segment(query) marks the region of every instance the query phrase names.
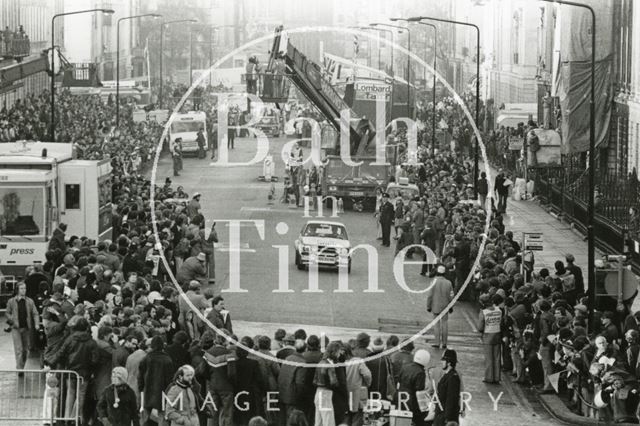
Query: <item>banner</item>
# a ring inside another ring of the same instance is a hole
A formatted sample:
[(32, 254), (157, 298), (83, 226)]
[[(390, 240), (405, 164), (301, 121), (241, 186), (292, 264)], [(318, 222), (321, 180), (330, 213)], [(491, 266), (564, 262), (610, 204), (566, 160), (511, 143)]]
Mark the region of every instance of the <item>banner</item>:
[(583, 3), (594, 9), (596, 22), (596, 42), (594, 79), (595, 83), (595, 116), (591, 118), (589, 105), (591, 92), (592, 15), (587, 9), (570, 5), (559, 6), (558, 20), (561, 24), (559, 31), (559, 54), (558, 71), (556, 75), (555, 87), (560, 101), (562, 121), (563, 153), (583, 152), (589, 149), (591, 119), (595, 122), (595, 145), (598, 146), (607, 140), (613, 99), (613, 88), (610, 77), (613, 69), (613, 20), (614, 0), (584, 0)]
[[(558, 94), (562, 115), (562, 123), (563, 153), (583, 152), (589, 150), (590, 130), (590, 106), (591, 86), (590, 82), (591, 72), (590, 63), (580, 62), (563, 62), (560, 67), (557, 85)], [(610, 77), (613, 66), (611, 56), (607, 59), (596, 62), (594, 75), (595, 83), (595, 115), (593, 119), (595, 123), (595, 143), (596, 147), (607, 140), (613, 100), (613, 89)]]

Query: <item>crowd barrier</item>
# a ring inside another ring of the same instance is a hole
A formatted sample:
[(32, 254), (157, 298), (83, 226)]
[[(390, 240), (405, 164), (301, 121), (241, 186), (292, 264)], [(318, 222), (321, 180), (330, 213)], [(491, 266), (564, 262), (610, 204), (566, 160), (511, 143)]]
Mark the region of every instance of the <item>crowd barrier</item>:
[(83, 380), (76, 372), (63, 370), (0, 370), (0, 424), (15, 425), (15, 424), (54, 425), (64, 421), (68, 425), (79, 425), (78, 405), (84, 391)]

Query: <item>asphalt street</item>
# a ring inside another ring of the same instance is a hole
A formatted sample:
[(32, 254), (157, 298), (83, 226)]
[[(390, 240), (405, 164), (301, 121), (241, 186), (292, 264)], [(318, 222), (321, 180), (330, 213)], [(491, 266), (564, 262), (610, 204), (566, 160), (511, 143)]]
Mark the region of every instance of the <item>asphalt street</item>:
[[(348, 211), (336, 218), (331, 217), (331, 209), (324, 209), (324, 219), (344, 223), (352, 245), (371, 244), (377, 257), (370, 265), (365, 250), (357, 250), (353, 257), (351, 274), (347, 277), (349, 292), (337, 292), (339, 274), (332, 270), (319, 270), (318, 290), (310, 292), (310, 272), (298, 270), (294, 264), (294, 242), (305, 223), (313, 218), (304, 216), (304, 208), (293, 208), (279, 201), (283, 191), (284, 162), (280, 157), (282, 146), (290, 140), (280, 138), (269, 141), (276, 165), (276, 198), (273, 204), (268, 203), (270, 184), (257, 180), (262, 173), (262, 163), (247, 166), (221, 167), (208, 159), (185, 158), (181, 176), (172, 178), (174, 185), (182, 185), (189, 194), (202, 193), (201, 202), (208, 229), (215, 220), (220, 241), (216, 249), (216, 292), (222, 292), (235, 319), (264, 322), (279, 322), (376, 329), (382, 320), (385, 324), (426, 325), (430, 319), (426, 312), (424, 291), (429, 287), (430, 280), (419, 275), (420, 265), (407, 265), (403, 268), (407, 288), (400, 287), (392, 266), (396, 249), (383, 247), (376, 238), (376, 223), (372, 212), (358, 212)], [(255, 155), (256, 143), (254, 138), (236, 139), (235, 149), (230, 151), (229, 158), (231, 162), (248, 162)], [(476, 312), (455, 312), (450, 322), (451, 332), (473, 332), (473, 323), (470, 319)], [(246, 292), (230, 292), (230, 258), (239, 254), (240, 288)], [(240, 226), (240, 245), (230, 247), (230, 219), (256, 222), (243, 222)], [(161, 158), (157, 175), (157, 184), (162, 184), (165, 178), (172, 175), (170, 158)], [(368, 278), (372, 269), (377, 272), (379, 293), (367, 291), (373, 282)], [(278, 268), (279, 251), (288, 249), (286, 268)], [(279, 279), (288, 283), (289, 293), (278, 292)], [(287, 232), (281, 235), (276, 231), (277, 224), (286, 224)], [(261, 239), (258, 226), (264, 231)]]

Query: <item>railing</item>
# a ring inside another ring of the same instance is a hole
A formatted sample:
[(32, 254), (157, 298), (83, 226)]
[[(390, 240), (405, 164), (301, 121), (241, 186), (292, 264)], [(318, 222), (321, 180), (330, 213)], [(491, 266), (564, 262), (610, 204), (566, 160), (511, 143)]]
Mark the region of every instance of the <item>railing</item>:
[(30, 39), (15, 39), (13, 40), (4, 40), (0, 41), (0, 57), (21, 57), (30, 55)]
[(79, 405), (87, 391), (86, 384), (77, 373), (72, 371), (54, 370), (47, 372), (40, 370), (0, 370), (0, 424), (10, 425), (27, 422), (52, 425), (61, 422), (78, 425), (81, 412)]
[(246, 83), (247, 93), (257, 94), (264, 102), (282, 103), (288, 101), (289, 92), (291, 83), (288, 77), (284, 74), (264, 73), (259, 73), (255, 74), (243, 74), (242, 81)]
[[(640, 211), (640, 184), (636, 175), (622, 175), (615, 172), (596, 170), (596, 184), (595, 217), (594, 230), (597, 243), (607, 252), (621, 252), (625, 251), (631, 255), (633, 269), (640, 273), (640, 229), (631, 229), (636, 225), (631, 222), (629, 211), (632, 206)], [(535, 195), (554, 210), (568, 218), (578, 229), (586, 234), (588, 219), (588, 205), (589, 195), (588, 184), (589, 172), (585, 168), (585, 158), (579, 154), (563, 156), (563, 165), (554, 167), (528, 168), (528, 178), (534, 181)], [(489, 161), (493, 166), (519, 177), (523, 176), (522, 162), (518, 151), (506, 150), (502, 141), (488, 142), (486, 148)]]

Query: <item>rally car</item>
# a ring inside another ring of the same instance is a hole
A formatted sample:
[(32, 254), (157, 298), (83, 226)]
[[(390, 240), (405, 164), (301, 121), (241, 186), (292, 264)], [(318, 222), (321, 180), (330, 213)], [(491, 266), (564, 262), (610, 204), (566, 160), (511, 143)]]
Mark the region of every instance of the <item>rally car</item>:
[(275, 137), (280, 137), (280, 124), (278, 116), (264, 115), (260, 120), (255, 126), (257, 128), (263, 132), (266, 136)]
[(295, 263), (297, 268), (301, 270), (311, 264), (315, 264), (319, 266), (341, 268), (346, 267), (349, 273), (351, 270), (351, 245), (349, 241), (345, 225), (337, 222), (321, 221), (308, 221), (302, 229), (298, 238), (295, 242)]

